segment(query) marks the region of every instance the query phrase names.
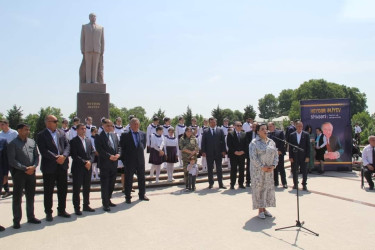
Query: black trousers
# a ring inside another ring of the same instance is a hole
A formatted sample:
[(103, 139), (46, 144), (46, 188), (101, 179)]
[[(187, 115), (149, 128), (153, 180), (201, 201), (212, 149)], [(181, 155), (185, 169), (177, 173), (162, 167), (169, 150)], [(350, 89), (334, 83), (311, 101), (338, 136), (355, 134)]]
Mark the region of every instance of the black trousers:
[(372, 179), (372, 174), (375, 173), (375, 171), (372, 171), (366, 168), (364, 170), (364, 176), (370, 187), (374, 187), (374, 183)]
[(89, 206), (90, 202), (89, 201), (90, 189), (91, 181), (92, 167), (89, 171), (85, 168), (80, 168), (82, 169), (76, 169), (72, 171), (73, 181), (73, 192), (72, 199), (73, 205), (75, 210), (80, 210), (80, 190), (82, 186), (83, 200), (83, 207), (88, 206)]
[(244, 171), (245, 161), (245, 157), (244, 155), (240, 156), (237, 156), (235, 155), (230, 157), (231, 170), (230, 175), (231, 182), (230, 185), (233, 186), (236, 184), (237, 174), (237, 166), (238, 168), (239, 176), (238, 180), (238, 184), (241, 186), (243, 186), (244, 182)]
[(188, 189), (191, 190), (197, 188), (195, 187), (196, 181), (196, 175), (192, 176), (194, 175), (190, 174), (188, 176)]
[(35, 194), (36, 180), (35, 173), (32, 175), (28, 175), (24, 172), (19, 170), (14, 170), (12, 177), (13, 179), (13, 197), (12, 201), (13, 215), (13, 222), (18, 224), (21, 220), (22, 216), (22, 210), (21, 206), (22, 204), (22, 200), (23, 190), (25, 190), (27, 217), (29, 221), (35, 217), (34, 212), (34, 200)]
[(58, 205), (57, 209), (59, 213), (61, 213), (65, 211), (66, 207), (67, 185), (67, 170), (64, 169), (60, 167), (58, 167), (56, 172), (51, 174), (49, 173), (43, 173), (44, 200), (45, 213), (48, 214), (52, 214), (53, 212), (52, 208), (53, 204), (53, 193), (55, 185), (57, 186)]
[(135, 173), (137, 175), (139, 194), (139, 199), (143, 199), (145, 195), (145, 167), (140, 167), (136, 169), (135, 169), (130, 166), (125, 166), (125, 197), (128, 201), (132, 198), (131, 193), (133, 182), (133, 177)]
[(117, 168), (116, 166), (112, 166), (108, 168), (101, 167), (103, 168), (100, 168), (100, 173), (101, 191), (102, 205), (105, 207), (109, 207), (111, 197), (114, 190), (117, 174)]
[(247, 157), (246, 160), (246, 184), (250, 184), (251, 182), (250, 167), (250, 158)]
[(279, 173), (280, 173), (281, 181), (283, 185), (286, 185), (287, 183), (286, 179), (286, 175), (284, 163), (284, 155), (282, 154), (280, 154), (278, 164), (274, 170), (274, 182), (275, 186), (279, 185), (278, 174)]
[(306, 166), (306, 162), (302, 159), (300, 159), (296, 158), (292, 164), (292, 169), (293, 181), (294, 185), (298, 185), (298, 167), (303, 176), (302, 185), (306, 185), (307, 183), (307, 175), (308, 171)]
[(214, 165), (214, 161), (216, 165), (216, 169), (217, 179), (220, 187), (223, 186), (222, 177), (222, 156), (220, 155), (215, 157), (210, 156), (212, 157), (206, 156), (207, 161), (208, 177), (209, 181), (209, 185), (213, 185), (214, 183), (213, 173)]

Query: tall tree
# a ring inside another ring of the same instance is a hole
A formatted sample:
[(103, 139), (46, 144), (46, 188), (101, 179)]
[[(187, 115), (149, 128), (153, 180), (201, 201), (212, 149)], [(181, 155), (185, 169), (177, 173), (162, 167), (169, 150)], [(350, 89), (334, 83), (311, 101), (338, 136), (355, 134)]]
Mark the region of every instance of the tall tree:
[(216, 108), (211, 111), (211, 115), (215, 118), (217, 119), (217, 126), (221, 126), (223, 123), (223, 119), (225, 118), (224, 115), (223, 111), (219, 106), (218, 104), (217, 108)]
[(165, 111), (162, 111), (160, 107), (157, 112), (153, 114), (152, 118), (153, 117), (157, 116), (159, 119), (159, 124), (162, 125), (164, 124), (164, 120), (163, 120), (165, 116)]
[(244, 108), (244, 112), (242, 121), (246, 121), (246, 119), (250, 118), (255, 119), (256, 115), (256, 112), (252, 105), (248, 105)]
[(24, 122), (30, 126), (30, 136), (33, 138), (35, 138), (36, 125), (38, 120), (39, 116), (38, 114), (31, 114), (27, 115), (24, 121), (26, 121)]
[(279, 114), (284, 116), (289, 114), (289, 113), (292, 103), (294, 99), (294, 90), (292, 89), (285, 89), (281, 91), (278, 97), (278, 106)]
[(272, 94), (266, 94), (263, 98), (259, 99), (258, 104), (258, 108), (260, 112), (259, 117), (262, 118), (267, 119), (276, 117), (278, 113), (278, 102), (276, 97)]
[(15, 129), (17, 125), (23, 121), (22, 115), (23, 117), (23, 109), (22, 111), (21, 106), (19, 107), (15, 106), (17, 105), (12, 105), (14, 106), (9, 110), (7, 110), (7, 114), (6, 118), (8, 119), (9, 123), (9, 127)]
[(122, 120), (125, 121), (127, 120), (125, 112), (121, 111), (123, 110), (117, 107), (112, 103), (110, 103), (109, 108), (109, 117), (110, 115), (109, 119), (114, 122), (115, 122), (115, 121), (117, 117), (121, 117)]
[(293, 101), (291, 107), (289, 114), (289, 118), (292, 122), (293, 121), (297, 119), (300, 119), (300, 107), (301, 109), (299, 101)]
[(185, 125), (187, 126), (191, 126), (192, 122), (191, 124), (191, 120), (193, 116), (191, 108), (188, 106), (187, 105), (187, 110), (183, 115), (183, 116), (185, 120)]

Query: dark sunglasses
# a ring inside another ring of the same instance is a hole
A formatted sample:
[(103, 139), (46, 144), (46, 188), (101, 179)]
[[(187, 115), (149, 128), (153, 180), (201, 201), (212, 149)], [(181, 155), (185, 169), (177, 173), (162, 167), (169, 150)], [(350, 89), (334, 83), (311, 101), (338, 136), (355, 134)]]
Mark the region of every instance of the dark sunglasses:
[(59, 120), (55, 120), (51, 121), (47, 121), (50, 122), (57, 123), (58, 121)]

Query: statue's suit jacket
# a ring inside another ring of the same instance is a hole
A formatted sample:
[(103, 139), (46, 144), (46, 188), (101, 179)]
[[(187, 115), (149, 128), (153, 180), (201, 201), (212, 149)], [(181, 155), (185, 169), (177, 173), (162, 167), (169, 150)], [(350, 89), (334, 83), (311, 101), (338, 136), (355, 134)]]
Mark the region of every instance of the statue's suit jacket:
[(96, 24), (95, 25), (95, 29), (90, 23), (88, 24), (82, 25), (81, 38), (81, 50), (83, 53), (88, 52), (94, 52), (102, 54), (104, 53), (104, 29), (103, 27)]

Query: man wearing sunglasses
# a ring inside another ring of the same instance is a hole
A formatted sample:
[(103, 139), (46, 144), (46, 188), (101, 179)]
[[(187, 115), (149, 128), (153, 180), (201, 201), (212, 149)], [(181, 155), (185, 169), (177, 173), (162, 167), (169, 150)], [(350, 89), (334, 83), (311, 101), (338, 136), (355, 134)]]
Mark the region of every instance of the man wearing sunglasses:
[(58, 216), (68, 218), (71, 216), (66, 211), (67, 181), (68, 157), (70, 153), (70, 146), (63, 130), (57, 128), (57, 123), (58, 121), (56, 117), (52, 115), (47, 115), (45, 119), (46, 128), (38, 134), (37, 142), (40, 153), (42, 157), (41, 162), (41, 170), (43, 174), (44, 204), (47, 222), (53, 220), (52, 214), (53, 212), (52, 208), (53, 202), (53, 194), (55, 183), (57, 187), (58, 207), (57, 206)]

